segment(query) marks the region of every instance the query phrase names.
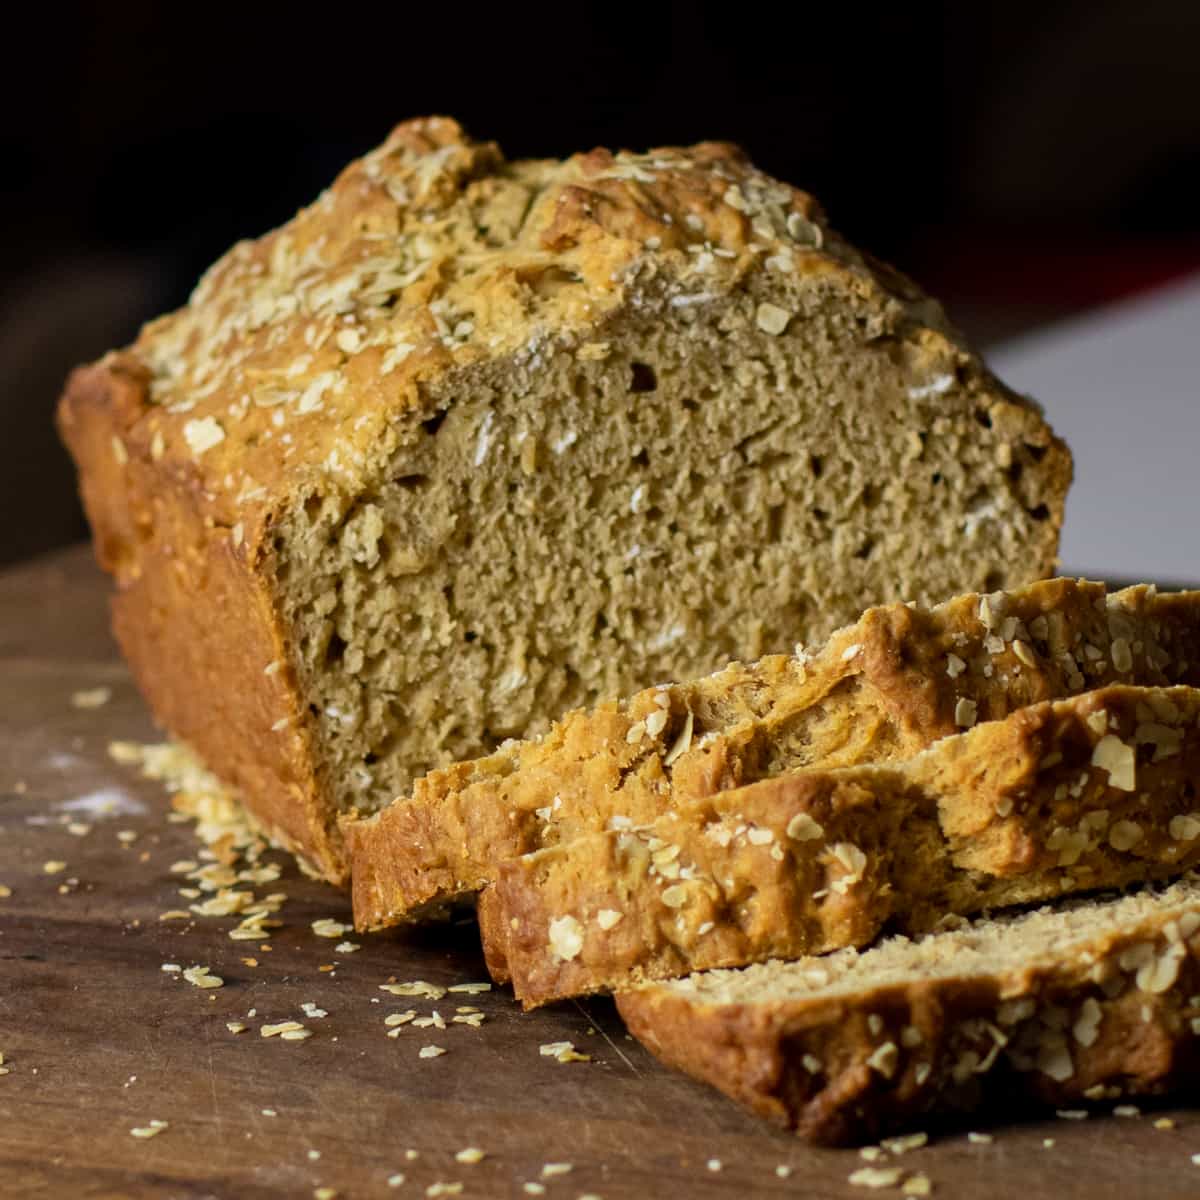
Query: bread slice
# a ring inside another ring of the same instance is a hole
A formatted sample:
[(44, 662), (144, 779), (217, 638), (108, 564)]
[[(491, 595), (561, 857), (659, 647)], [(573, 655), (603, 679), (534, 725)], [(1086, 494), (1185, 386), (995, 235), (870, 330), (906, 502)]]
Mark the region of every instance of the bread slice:
[(1200, 593), (1160, 594), (1148, 586), (1107, 594), (1103, 584), (1057, 578), (1009, 593), (961, 596), (931, 609), (897, 604), (869, 610), (812, 654), (768, 657), (748, 667), (737, 663), (710, 677), (642, 692), (627, 702), (570, 714), (541, 739), (511, 744), (489, 758), (433, 772), (378, 816), (347, 825), (356, 923), (368, 930), (420, 913), (421, 906), (478, 890), (497, 876), (501, 862), (605, 828), (615, 821), (643, 826), (674, 806), (801, 768), (904, 759), (974, 722), (1001, 718), (1025, 705), (1118, 681), (1142, 684), (1200, 683)]
[(158, 719), (244, 794), (259, 820), (333, 879), (345, 873), (337, 814), (374, 811), (435, 766), (482, 755), (574, 707), (791, 646), (799, 629), (822, 636), (872, 602), (1020, 585), (1052, 571), (1071, 460), (1034, 405), (1000, 385), (915, 286), (852, 249), (830, 229), (812, 198), (761, 173), (727, 144), (513, 163), (445, 118), (405, 122), (282, 229), (235, 247), (205, 275), (186, 307), (148, 325), (133, 345), (73, 375), (59, 410), (60, 429), (75, 458), (100, 560), (115, 577), (114, 630)]
[(905, 763), (803, 771), (691, 802), (660, 816), (648, 825), (594, 834), (505, 862), (478, 909), (488, 966), (497, 978), (508, 978), (526, 1007), (589, 992), (626, 989), (644, 980), (869, 944), (888, 925), (909, 933), (934, 928), (946, 914), (964, 914), (1176, 874), (1200, 861), (1200, 689), (1113, 686), (1066, 700), (1039, 704), (947, 739)]
[(1155, 1095), (1194, 1081), (1200, 1060), (1200, 876), (1190, 874), (1170, 885), (1118, 898), (1077, 900), (1032, 912), (980, 920), (918, 939), (891, 937), (872, 949), (700, 974), (627, 992), (616, 1001), (630, 1031), (662, 1060), (719, 1089), (756, 1112), (819, 1142), (861, 1142), (916, 1123), (937, 1112), (971, 1110), (1000, 1099), (1011, 1117), (1028, 1102), (1061, 1106), (1128, 1095)]

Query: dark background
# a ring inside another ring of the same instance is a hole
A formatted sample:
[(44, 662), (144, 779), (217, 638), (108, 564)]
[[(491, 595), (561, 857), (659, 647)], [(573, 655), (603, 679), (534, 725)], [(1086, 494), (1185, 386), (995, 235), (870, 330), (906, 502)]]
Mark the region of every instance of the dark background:
[(634, 148), (712, 138), (739, 140), (763, 168), (816, 192), (843, 232), (907, 270), (946, 301), (954, 319), (983, 344), (1200, 267), (1200, 0), (1073, 0), (1055, 3), (839, 4), (487, 4), (186, 5), (114, 1), (10, 8), (0, 37), (7, 46), (0, 81), (0, 418), (5, 452), (0, 477), (0, 562), (82, 536), (70, 469), (49, 421), (68, 368), (132, 337), (143, 320), (184, 301), (198, 274), (236, 239), (261, 233), (313, 198), (349, 158), (370, 148), (402, 117), (453, 114), (476, 136), (498, 139), (511, 157), (561, 155), (598, 144)]

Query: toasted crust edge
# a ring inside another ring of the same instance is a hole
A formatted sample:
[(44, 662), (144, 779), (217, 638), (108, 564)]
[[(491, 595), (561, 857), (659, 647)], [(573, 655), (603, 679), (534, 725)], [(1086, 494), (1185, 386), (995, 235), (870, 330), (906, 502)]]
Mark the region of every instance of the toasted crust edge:
[[(641, 836), (648, 849), (675, 843), (697, 872), (685, 898), (668, 907), (668, 880), (645, 873), (635, 833), (600, 833), (505, 862), (481, 898), (478, 913), (485, 958), (495, 978), (510, 982), (525, 1007), (706, 969), (865, 945), (891, 920), (907, 931), (929, 930), (947, 913), (965, 915), (1005, 904), (1039, 902), (1100, 887), (1116, 887), (1178, 874), (1200, 860), (1200, 845), (1168, 835), (1170, 818), (1184, 815), (1200, 749), (1194, 725), (1200, 694), (1193, 688), (1147, 688), (1118, 685), (1032, 706), (939, 743), (905, 764), (806, 771), (767, 780), (667, 814)], [(721, 812), (768, 831), (765, 845), (743, 845), (715, 871), (706, 854), (706, 831)], [(834, 896), (819, 867), (831, 843), (847, 838), (866, 848), (859, 883), (845, 896)], [(1115, 780), (1095, 751), (1102, 740), (1144, 758), (1137, 781)], [(1176, 709), (1175, 745), (1159, 761), (1159, 747), (1142, 743), (1156, 729), (1154, 704)], [(812, 814), (825, 829), (819, 840), (795, 843), (785, 834), (790, 818)], [(565, 959), (556, 953), (555, 928), (570, 918), (579, 943)], [(592, 920), (604, 908), (621, 914), (611, 933)], [(742, 893), (751, 897), (746, 914), (733, 902)]]
[[(853, 994), (754, 1004), (721, 1004), (692, 999), (666, 984), (619, 994), (616, 1004), (631, 1033), (660, 1060), (725, 1093), (738, 1103), (816, 1143), (839, 1144), (865, 1141), (910, 1125), (922, 1116), (975, 1109), (995, 1098), (1054, 1105), (1131, 1095), (1158, 1095), (1190, 1079), (1200, 1066), (1200, 1020), (1200, 901), (1188, 906), (1194, 931), (1179, 942), (1187, 952), (1169, 989), (1153, 993), (1132, 982), (1111, 996), (1100, 981), (1122, 972), (1121, 952), (1146, 941), (1164, 954), (1173, 943), (1167, 928), (1176, 912), (1099, 935), (1062, 962), (1030, 964), (1001, 974), (967, 974), (872, 987)], [(1086, 1043), (1069, 1028), (1060, 1040), (1033, 1029), (1052, 1053), (1018, 1070), (1005, 1050), (1021, 1032), (1001, 1019), (1007, 1005), (1026, 999), (1034, 1004), (1030, 1022), (1065, 1009), (1074, 1017), (1086, 1002), (1097, 1004), (1096, 1038)], [(1055, 1057), (1064, 1045), (1069, 1058)]]
[[(320, 803), (314, 760), (297, 683), (288, 668), (285, 635), (271, 598), (269, 560), (258, 539), (233, 540), (231, 530), (207, 516), (198, 480), (184, 473), (167, 473), (137, 452), (135, 441), (123, 435), (145, 409), (145, 377), (130, 360), (112, 356), (100, 364), (73, 372), (56, 413), (59, 433), (78, 465), (81, 495), (93, 532), (98, 564), (114, 576), (116, 588), (111, 600), (112, 627), (117, 641), (159, 724), (189, 744), (223, 780), (233, 786), (268, 835), (332, 883), (344, 883), (347, 871), (336, 830)], [(283, 666), (267, 675), (271, 663)]]

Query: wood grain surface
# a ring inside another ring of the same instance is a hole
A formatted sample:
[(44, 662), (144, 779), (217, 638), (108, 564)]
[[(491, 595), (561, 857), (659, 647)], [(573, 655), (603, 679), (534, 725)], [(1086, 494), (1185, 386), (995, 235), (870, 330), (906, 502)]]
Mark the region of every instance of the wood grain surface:
[[(350, 919), (346, 897), (299, 874), (285, 859), (282, 880), (264, 889), (289, 893), (270, 944), (229, 940), (235, 918), (159, 921), (159, 913), (188, 906), (170, 866), (201, 848), (191, 825), (167, 820), (170, 804), (161, 787), (110, 760), (110, 740), (159, 738), (106, 633), (104, 582), (81, 548), (0, 575), (0, 1071), (0, 1198), (232, 1197), (527, 1197), (830, 1197), (901, 1196), (899, 1186), (872, 1192), (847, 1181), (865, 1163), (855, 1151), (815, 1150), (754, 1119), (715, 1093), (661, 1067), (625, 1034), (610, 1002), (594, 1001), (522, 1014), (505, 991), (422, 1000), (379, 991), (389, 977), (445, 985), (485, 979), (474, 923), (350, 939), (362, 948), (345, 954), (310, 929), (317, 918)], [(1200, 1113), (1163, 1107), (1133, 1119), (1096, 1111), (1085, 1121), (1040, 1117), (992, 1129), (990, 1144), (929, 1127), (930, 1145), (880, 1164), (929, 1177), (934, 1197), (1117, 1198), (1200, 1197)], [(485, 1011), (482, 1027), (413, 1028), (388, 1039), (384, 1017), (408, 1008), (449, 1017), (463, 1003)], [(164, 963), (208, 966), (225, 984), (205, 991), (161, 969)], [(306, 1042), (260, 1037), (261, 1024), (296, 1019), (314, 1031)], [(569, 1040), (592, 1061), (561, 1064), (538, 1047)], [(73, 707), (73, 692), (104, 686), (112, 698), (99, 709)], [(168, 1123), (154, 1138), (133, 1137), (153, 1120)], [(476, 1164), (455, 1160), (467, 1146), (486, 1152)], [(570, 1163), (572, 1170), (542, 1178), (545, 1163)], [(447, 1053), (422, 1060), (419, 1049), (432, 1043)], [(328, 1013), (311, 1019), (300, 1008), (308, 1002)]]

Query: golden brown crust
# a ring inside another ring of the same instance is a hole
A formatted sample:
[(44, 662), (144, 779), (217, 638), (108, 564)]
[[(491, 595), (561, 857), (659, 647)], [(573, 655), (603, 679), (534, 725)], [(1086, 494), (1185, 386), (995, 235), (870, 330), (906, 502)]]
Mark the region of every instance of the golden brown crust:
[(930, 610), (898, 604), (871, 609), (809, 658), (773, 656), (747, 667), (738, 663), (708, 679), (642, 692), (626, 703), (568, 715), (541, 740), (514, 744), (486, 759), (433, 772), (418, 782), (413, 792), (370, 820), (347, 823), (356, 919), (361, 929), (382, 927), (441, 899), (480, 889), (509, 859), (604, 829), (615, 815), (642, 826), (671, 808), (798, 767), (903, 760), (968, 724), (1003, 718), (1023, 706), (1119, 681), (1147, 684), (1200, 683), (1200, 596), (1160, 596), (1151, 588), (1131, 588), (1108, 597), (1102, 584), (1058, 578), (988, 598), (968, 594)]
[(1152, 689), (1115, 686), (1059, 702), (1038, 704), (939, 743), (917, 757), (898, 765), (812, 770), (762, 782), (683, 805), (640, 827), (591, 835), (502, 863), (478, 915), (490, 970), (509, 981), (526, 1007), (599, 990), (621, 990), (641, 981), (776, 958), (788, 959), (871, 942), (888, 923), (910, 932), (931, 929), (946, 916), (1175, 874), (1200, 860), (1200, 820), (1192, 785), (1200, 770), (1200, 691), (1190, 688)]
[[(774, 965), (754, 969), (763, 991), (752, 999), (743, 985), (736, 1001), (682, 984), (650, 986), (620, 995), (617, 1004), (631, 1032), (662, 1060), (719, 1089), (755, 1112), (817, 1142), (864, 1142), (947, 1110), (970, 1110), (998, 1099), (1011, 1109), (1019, 1100), (1057, 1106), (1129, 1095), (1158, 1095), (1190, 1080), (1200, 1065), (1200, 904), (1193, 879), (1183, 899), (1172, 890), (1136, 920), (1121, 920), (1121, 902), (1087, 904), (1093, 931), (1086, 937), (1063, 937), (1056, 954), (1023, 944), (1024, 928), (1019, 917), (1001, 942), (1007, 961), (990, 966), (971, 963), (924, 979), (916, 967), (907, 978), (825, 990), (818, 981), (808, 996), (773, 995)], [(820, 978), (823, 960), (815, 959), (806, 963)]]

